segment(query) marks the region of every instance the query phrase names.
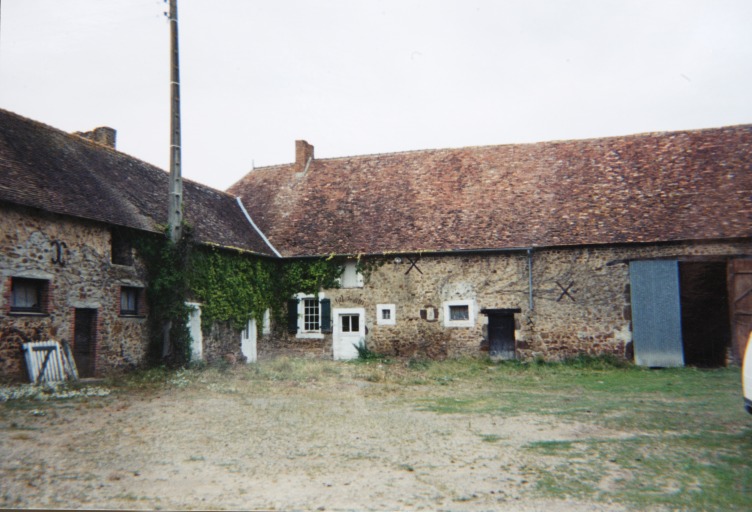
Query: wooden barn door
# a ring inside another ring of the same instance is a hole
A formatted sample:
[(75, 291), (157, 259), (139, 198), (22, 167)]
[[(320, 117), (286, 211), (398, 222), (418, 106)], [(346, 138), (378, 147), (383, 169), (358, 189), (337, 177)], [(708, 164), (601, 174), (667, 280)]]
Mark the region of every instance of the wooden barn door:
[(732, 324), (732, 341), (733, 357), (737, 365), (741, 363), (752, 326), (752, 259), (736, 259), (730, 261), (728, 269), (729, 274), (728, 278), (730, 311)]

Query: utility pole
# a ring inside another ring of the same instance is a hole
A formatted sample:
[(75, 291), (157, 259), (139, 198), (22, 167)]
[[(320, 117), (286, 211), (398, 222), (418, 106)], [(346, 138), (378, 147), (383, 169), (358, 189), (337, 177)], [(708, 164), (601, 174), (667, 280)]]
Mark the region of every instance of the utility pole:
[[(171, 134), (170, 157), (169, 193), (168, 204), (168, 226), (171, 240), (176, 244), (182, 236), (183, 206), (183, 192), (181, 171), (180, 92), (178, 38), (178, 17), (177, 0), (169, 0), (169, 17), (171, 37)], [(170, 334), (173, 323), (171, 319), (164, 319), (162, 327), (163, 342), (162, 351), (163, 360), (169, 358), (172, 352), (172, 346)]]
[(178, 15), (177, 0), (170, 0), (170, 7), (169, 18), (171, 29), (171, 131), (170, 164), (168, 224), (171, 238), (173, 242), (179, 241), (182, 235), (183, 207), (183, 192), (181, 170), (181, 142), (180, 99), (179, 59), (178, 44)]

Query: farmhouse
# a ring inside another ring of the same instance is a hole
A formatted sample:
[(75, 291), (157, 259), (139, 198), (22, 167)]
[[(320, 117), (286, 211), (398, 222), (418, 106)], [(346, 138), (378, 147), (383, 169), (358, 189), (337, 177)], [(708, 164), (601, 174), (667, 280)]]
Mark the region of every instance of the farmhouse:
[[(212, 268), (215, 286), (237, 287), (239, 277), (252, 285), (239, 304), (225, 304), (222, 292), (195, 284), (184, 299), (195, 302), (190, 318), (193, 358), (254, 360), (281, 354), (343, 359), (357, 356), (356, 345), (399, 357), (447, 357), (486, 354), (501, 358), (559, 358), (579, 353), (611, 354), (651, 366), (737, 364), (752, 322), (752, 125), (586, 140), (419, 151), (316, 160), (313, 145), (298, 140), (294, 163), (254, 169), (224, 193), (187, 180), (183, 183), (185, 216), (199, 251), (235, 263)], [(152, 337), (148, 325), (157, 304), (149, 303), (148, 292), (155, 288), (138, 243), (165, 238), (168, 176), (164, 171), (117, 151), (112, 128), (73, 135), (0, 109), (0, 371), (3, 379), (25, 380), (22, 343), (52, 339), (70, 344), (81, 375), (99, 375), (144, 364)], [(339, 283), (284, 291), (284, 298), (266, 292), (273, 277), (315, 262), (336, 269)], [(217, 314), (231, 309), (235, 316)]]
[[(26, 380), (21, 343), (53, 339), (70, 343), (80, 376), (100, 375), (116, 369), (136, 367), (144, 362), (148, 345), (147, 318), (149, 310), (145, 295), (148, 284), (144, 265), (134, 251), (133, 243), (138, 235), (160, 236), (166, 222), (168, 173), (115, 150), (115, 130), (101, 128), (82, 135), (69, 134), (0, 109), (0, 374), (4, 380)], [(252, 255), (271, 255), (271, 250), (248, 221), (235, 197), (189, 181), (184, 181), (185, 215), (200, 243), (240, 250)]]
[(739, 360), (751, 324), (752, 188), (752, 125), (724, 128), (582, 140), (421, 151), (316, 160), (312, 145), (298, 140), (293, 164), (255, 169), (230, 188), (281, 255), (290, 259), (332, 255), (349, 256), (340, 288), (324, 290), (317, 296), (300, 294), (290, 305), (289, 336), (268, 341), (261, 351), (299, 351), (338, 358), (354, 357), (354, 344), (363, 341), (374, 351), (408, 357), (443, 357), (484, 352), (503, 358), (558, 358), (579, 353), (626, 356), (648, 366), (720, 365)]

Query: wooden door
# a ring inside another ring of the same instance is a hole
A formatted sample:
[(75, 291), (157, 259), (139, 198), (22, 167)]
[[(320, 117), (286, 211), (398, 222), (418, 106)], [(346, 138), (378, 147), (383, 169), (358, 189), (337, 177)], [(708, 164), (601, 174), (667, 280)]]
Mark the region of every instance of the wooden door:
[(503, 359), (515, 359), (515, 344), (514, 321), (514, 315), (489, 315), (488, 320), (489, 355)]
[(728, 269), (729, 301), (732, 327), (732, 356), (736, 364), (741, 364), (748, 338), (752, 329), (752, 259), (736, 259), (730, 261)]
[(77, 308), (74, 315), (74, 333), (73, 354), (79, 376), (80, 378), (93, 377), (95, 373), (96, 339), (97, 309)]

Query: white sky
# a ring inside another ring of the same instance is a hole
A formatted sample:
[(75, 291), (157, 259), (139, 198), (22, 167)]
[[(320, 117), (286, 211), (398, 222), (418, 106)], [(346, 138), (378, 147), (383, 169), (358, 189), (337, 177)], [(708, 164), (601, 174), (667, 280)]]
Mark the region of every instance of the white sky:
[[(752, 123), (752, 0), (179, 0), (183, 163), (183, 176), (223, 190), (255, 167), (294, 161), (294, 139), (305, 139), (314, 145), (317, 158), (424, 149), (592, 137)], [(86, 130), (105, 125), (118, 129), (118, 149), (166, 169), (169, 161), (169, 24), (163, 13), (169, 8), (162, 0), (0, 0), (0, 107), (68, 131)]]

